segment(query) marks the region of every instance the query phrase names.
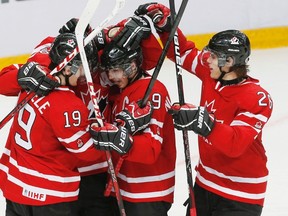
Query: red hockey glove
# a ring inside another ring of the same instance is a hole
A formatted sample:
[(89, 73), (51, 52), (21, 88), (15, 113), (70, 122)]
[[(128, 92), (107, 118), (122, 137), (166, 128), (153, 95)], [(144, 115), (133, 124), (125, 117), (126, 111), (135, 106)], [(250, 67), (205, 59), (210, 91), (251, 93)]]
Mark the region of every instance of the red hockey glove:
[(128, 133), (128, 131), (125, 127), (121, 126), (116, 126), (112, 124), (108, 123), (104, 123), (104, 127), (97, 127), (97, 124), (92, 124), (90, 127), (90, 133), (92, 137), (94, 144), (95, 148), (99, 150), (113, 150), (117, 152), (122, 155), (128, 153), (128, 152), (132, 146), (133, 140), (132, 136)]
[(135, 16), (128, 18), (124, 25), (124, 27), (116, 37), (115, 37), (114, 41), (116, 41), (117, 45), (121, 47), (123, 47), (129, 50), (130, 49), (136, 49), (140, 44), (142, 40), (148, 38), (151, 33), (151, 30), (149, 22), (146, 18), (138, 16)]
[(197, 107), (191, 104), (185, 104), (181, 106), (177, 103), (174, 103), (171, 108), (168, 112), (173, 115), (174, 123), (174, 127), (179, 130), (184, 130), (182, 129), (191, 130), (195, 132), (195, 133), (205, 137), (209, 135), (211, 132), (214, 126), (214, 122), (215, 120), (213, 115), (209, 114), (206, 108), (202, 106)]
[(34, 62), (29, 62), (25, 64), (18, 70), (18, 77), (17, 75), (18, 83), (23, 89), (34, 92), (39, 96), (44, 96), (49, 94), (55, 87), (59, 87), (61, 85), (60, 84), (56, 78), (50, 75), (48, 70), (43, 67), (41, 67), (38, 63)]
[(151, 18), (153, 23), (154, 23), (155, 29), (159, 32), (170, 32), (172, 27), (171, 21), (170, 10), (170, 9), (163, 5), (155, 2), (151, 3), (144, 4), (139, 6), (134, 13), (137, 15), (147, 15)]
[(104, 29), (101, 31), (99, 33), (94, 39), (96, 43), (98, 50), (105, 49), (103, 48), (113, 40), (119, 47), (123, 47), (127, 49), (134, 49), (138, 47), (143, 39), (145, 39), (149, 37), (151, 33), (151, 29), (148, 20), (142, 17), (136, 16), (134, 16), (127, 19), (122, 20), (122, 21), (115, 25)]
[(148, 101), (145, 107), (141, 108), (139, 107), (140, 101), (139, 103), (133, 102), (126, 107), (126, 108), (116, 115), (116, 117), (115, 121), (116, 121), (118, 125), (122, 125), (127, 128), (129, 132), (133, 135), (138, 132), (146, 128), (149, 124), (153, 111), (153, 106), (150, 101)]

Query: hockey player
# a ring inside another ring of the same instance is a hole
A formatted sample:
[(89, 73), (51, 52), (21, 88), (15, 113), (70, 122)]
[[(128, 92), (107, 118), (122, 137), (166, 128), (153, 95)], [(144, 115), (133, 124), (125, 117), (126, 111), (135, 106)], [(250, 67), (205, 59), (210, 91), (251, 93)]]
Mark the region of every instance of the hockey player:
[[(74, 93), (68, 86), (76, 86), (79, 79), (85, 75), (80, 61), (76, 56), (74, 60), (62, 70), (55, 75), (60, 82), (61, 85), (48, 95), (44, 97), (35, 97), (24, 106), (15, 116), (1, 160), (1, 168), (0, 172), (1, 180), (1, 189), (7, 202), (6, 211), (6, 216), (24, 215), (22, 216), (44, 215), (67, 216), (76, 215), (75, 206), (79, 191), (80, 174), (78, 170), (79, 160), (94, 161), (98, 159), (103, 153), (95, 149), (89, 131), (89, 127), (90, 123), (88, 119), (89, 112), (84, 104)], [(72, 51), (77, 45), (75, 35), (70, 33), (60, 34), (54, 41), (50, 53), (52, 63), (57, 64), (62, 61), (64, 57)], [(125, 139), (121, 136), (121, 146), (117, 146), (120, 144), (120, 137), (126, 130), (122, 130), (123, 126), (118, 126), (114, 133), (110, 133), (110, 142), (121, 154), (124, 150), (128, 151), (131, 145), (128, 133)], [(26, 71), (23, 73), (30, 73), (37, 70), (45, 74), (46, 68), (34, 62), (28, 62), (21, 67), (19, 71)], [(95, 66), (95, 56), (97, 56), (97, 48), (91, 43), (85, 47), (86, 54), (91, 61), (89, 61), (91, 67)], [(27, 95), (27, 91), (22, 91), (19, 96), (19, 102)]]
[[(272, 99), (268, 92), (259, 85), (259, 81), (248, 75), (248, 62), (250, 54), (250, 43), (247, 35), (237, 30), (228, 30), (220, 32), (214, 35), (201, 53), (192, 42), (187, 41), (182, 32), (178, 30), (180, 46), (180, 52), (183, 59), (183, 68), (195, 75), (202, 81), (202, 92), (200, 106), (188, 104), (181, 105), (175, 104), (171, 110), (176, 128), (192, 130), (199, 135), (199, 148), (200, 160), (196, 168), (197, 172), (195, 187), (197, 216), (220, 215), (225, 215), (260, 216), (264, 202), (268, 173), (266, 165), (267, 159), (262, 142), (262, 130), (272, 114)], [(151, 16), (156, 13), (161, 14), (162, 19), (156, 21), (155, 26), (162, 40), (166, 41), (167, 33), (171, 27), (169, 9), (163, 5), (155, 3), (142, 5), (136, 10), (137, 14), (147, 14)], [(173, 60), (173, 53), (172, 48), (169, 53), (169, 57)]]
[[(196, 168), (197, 172), (196, 181), (194, 185), (197, 214), (199, 216), (257, 216), (261, 215), (266, 189), (268, 175), (266, 154), (262, 142), (262, 131), (264, 126), (268, 121), (272, 112), (272, 101), (268, 92), (260, 86), (259, 81), (248, 75), (248, 62), (250, 54), (250, 43), (247, 35), (237, 30), (228, 30), (219, 32), (212, 37), (206, 47), (201, 51), (197, 49), (192, 41), (187, 41), (182, 32), (178, 30), (180, 49), (184, 69), (197, 76), (202, 82), (202, 92), (200, 106), (189, 104), (180, 105), (175, 103), (170, 110), (173, 116), (175, 127), (180, 130), (186, 129), (191, 130), (198, 134), (199, 152), (200, 159)], [(150, 3), (139, 6), (135, 13), (152, 15), (159, 14), (162, 18), (154, 23), (162, 41), (166, 41), (171, 27), (169, 9), (163, 5), (155, 3)], [(174, 54), (171, 48), (168, 55), (172, 60)]]
[[(104, 156), (97, 161), (92, 162), (82, 161), (81, 167), (78, 168), (81, 174), (79, 201), (80, 206), (78, 209), (78, 214), (87, 216), (91, 215), (98, 216), (107, 216), (112, 215), (109, 198), (105, 198), (103, 194), (106, 182), (107, 168), (106, 157)], [(19, 71), (15, 64), (10, 67), (3, 69), (0, 75), (0, 84), (2, 83), (0, 90), (1, 93), (7, 95), (18, 95), (20, 88), (17, 82), (17, 73), (18, 73), (18, 82), (21, 87), (36, 92), (38, 96), (48, 95), (58, 84), (57, 80), (49, 75), (45, 76), (45, 73), (35, 70), (25, 74), (23, 70)], [(120, 32), (123, 40), (131, 34), (137, 28), (137, 34), (133, 37), (129, 37), (130, 41), (125, 40), (127, 46), (135, 46), (132, 44), (138, 44), (141, 42), (141, 38), (145, 38), (145, 35), (143, 36), (147, 30), (145, 23), (136, 17), (127, 19), (114, 26), (104, 30), (97, 36), (95, 41), (98, 49), (102, 49), (106, 43), (109, 43), (109, 38), (114, 36), (111, 32)], [(55, 38), (49, 37), (35, 48), (35, 50), (29, 59), (29, 61), (35, 61), (42, 65), (51, 69), (58, 65), (61, 62), (56, 62), (50, 65), (50, 59), (46, 57), (49, 53), (51, 44)], [(100, 73), (92, 73), (94, 85), (101, 110), (105, 109), (107, 95), (109, 90), (109, 84), (111, 84), (107, 78), (105, 73)], [(86, 105), (91, 109), (92, 108), (90, 98), (85, 80), (79, 82), (79, 78), (77, 87), (72, 87), (76, 95), (81, 98)], [(61, 33), (73, 33), (75, 29), (78, 20), (73, 18), (64, 25), (59, 31)], [(143, 49), (150, 50), (152, 49), (161, 51), (158, 43), (155, 38), (149, 36), (146, 43), (142, 43)], [(153, 59), (146, 58), (145, 67), (153, 67), (154, 64)], [(141, 118), (137, 118), (140, 120), (140, 124), (145, 124), (145, 121), (141, 121)], [(87, 34), (91, 32), (91, 28), (87, 28)], [(137, 24), (137, 22), (142, 23), (142, 27)], [(147, 114), (146, 119), (150, 116)], [(9, 82), (9, 86), (5, 84)], [(152, 47), (150, 43), (154, 44)]]
[[(105, 70), (110, 81), (114, 84), (109, 95), (108, 106), (112, 111), (111, 122), (115, 119), (117, 123), (126, 122), (125, 126), (133, 136), (134, 141), (130, 151), (124, 155), (124, 161), (118, 175), (118, 181), (124, 203), (124, 205), (127, 216), (142, 216), (146, 215), (165, 216), (173, 203), (173, 199), (175, 180), (175, 162), (176, 158), (175, 137), (172, 117), (167, 113), (170, 106), (170, 98), (166, 88), (160, 81), (156, 81), (150, 96), (154, 109), (150, 123), (147, 128), (143, 131), (140, 124), (127, 124), (132, 116), (127, 116), (127, 111), (137, 109), (152, 77), (141, 68), (143, 58), (142, 54), (141, 47), (136, 47), (132, 49), (128, 49), (114, 45), (118, 43), (114, 41), (104, 48), (101, 58), (101, 66)], [(110, 137), (103, 131), (94, 130), (92, 128), (91, 132), (96, 141), (98, 139), (105, 140), (104, 137)], [(105, 148), (105, 141), (98, 148)], [(120, 155), (113, 155), (116, 160)], [(131, 104), (134, 100), (139, 103)]]
[[(79, 216), (85, 215), (86, 216), (92, 215), (99, 216), (112, 216), (111, 207), (111, 201), (103, 195), (105, 188), (107, 177), (107, 165), (105, 153), (104, 154), (96, 160), (91, 161), (83, 160), (79, 160), (78, 166), (78, 170), (81, 176), (79, 197), (78, 202), (78, 208), (73, 211), (77, 211)], [(22, 65), (12, 65), (3, 69), (0, 74), (0, 93), (9, 96), (17, 96), (21, 88), (36, 92), (37, 96), (44, 96), (49, 94), (55, 87), (59, 86), (59, 82), (48, 74), (38, 70), (31, 70), (27, 73), (24, 73), (24, 70), (18, 70)], [(52, 69), (60, 63), (59, 61), (53, 62), (49, 56), (52, 45), (55, 39), (54, 37), (47, 37), (35, 48), (28, 61), (36, 62), (46, 68)], [(95, 84), (94, 86), (99, 104), (100, 109), (104, 109), (106, 103), (106, 99), (109, 89), (109, 85), (106, 87), (105, 75), (102, 80), (101, 74), (96, 72), (91, 73)], [(90, 100), (90, 96), (87, 88), (87, 84), (83, 76), (78, 79), (77, 86), (70, 86), (78, 97), (85, 103), (89, 110), (89, 118), (93, 113), (93, 107)], [(65, 34), (68, 33), (72, 34), (74, 30), (69, 31), (63, 27), (59, 31)], [(72, 45), (61, 42), (62, 49), (67, 49)], [(65, 26), (72, 28), (71, 22), (75, 23), (73, 18)], [(95, 55), (89, 62), (96, 60), (98, 55)], [(63, 52), (63, 58), (68, 54)], [(51, 55), (56, 56), (56, 53)], [(94, 70), (96, 65), (94, 64)]]

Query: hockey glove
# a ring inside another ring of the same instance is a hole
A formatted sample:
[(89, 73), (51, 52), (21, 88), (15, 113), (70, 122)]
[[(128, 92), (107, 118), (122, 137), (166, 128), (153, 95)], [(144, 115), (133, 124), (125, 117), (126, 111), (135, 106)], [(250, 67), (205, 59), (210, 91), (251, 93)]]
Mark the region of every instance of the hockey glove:
[(209, 135), (211, 132), (214, 126), (214, 116), (211, 114), (209, 114), (206, 108), (202, 106), (197, 107), (191, 104), (185, 104), (181, 106), (177, 103), (175, 103), (168, 112), (173, 115), (174, 123), (174, 127), (179, 130), (191, 130), (195, 132), (195, 133), (205, 137)]
[[(101, 30), (93, 39), (96, 44), (97, 49), (100, 50), (104, 48), (106, 44), (110, 42), (111, 39), (107, 39), (107, 38), (106, 34), (104, 30)], [(64, 25), (59, 29), (59, 33), (61, 34), (66, 33), (74, 33), (76, 28), (76, 26), (79, 20), (76, 18), (72, 18)], [(86, 36), (90, 34), (92, 31), (93, 30), (91, 26), (89, 25), (88, 25), (85, 31), (85, 34)]]
[(114, 39), (119, 47), (123, 47), (129, 50), (130, 49), (134, 49), (138, 47), (143, 39), (145, 39), (149, 37), (151, 33), (151, 30), (149, 22), (146, 18), (134, 15), (134, 16), (129, 18), (124, 25), (124, 27), (120, 32)]
[(104, 127), (99, 127), (95, 126), (98, 124), (92, 124), (90, 128), (90, 133), (92, 137), (94, 144), (95, 148), (99, 150), (113, 150), (117, 152), (122, 155), (128, 153), (132, 145), (133, 141), (133, 139), (126, 128), (122, 126), (116, 126), (112, 124), (108, 123), (104, 123)]
[(134, 13), (137, 15), (146, 15), (150, 17), (154, 25), (155, 29), (159, 32), (170, 32), (172, 27), (171, 20), (170, 9), (163, 5), (155, 2), (151, 3), (144, 4), (139, 6)]
[(115, 121), (116, 121), (118, 125), (122, 125), (127, 128), (130, 134), (134, 135), (136, 133), (146, 128), (149, 124), (153, 111), (153, 106), (150, 101), (148, 101), (145, 107), (141, 108), (139, 107), (140, 101), (139, 103), (133, 102), (126, 107), (126, 108), (116, 115), (116, 117)]
[(49, 74), (47, 70), (35, 62), (29, 62), (25, 64), (18, 70), (18, 83), (23, 89), (34, 92), (39, 96), (44, 96), (49, 94), (55, 87), (59, 87), (61, 85), (60, 84), (57, 79)]
[[(66, 24), (62, 26), (59, 30), (60, 35), (61, 34), (66, 33), (75, 33), (75, 31), (77, 24), (79, 20), (80, 19), (75, 18), (71, 18), (70, 20), (66, 22)], [(85, 34), (86, 36), (92, 32), (92, 28), (88, 23), (87, 29), (86, 27)]]

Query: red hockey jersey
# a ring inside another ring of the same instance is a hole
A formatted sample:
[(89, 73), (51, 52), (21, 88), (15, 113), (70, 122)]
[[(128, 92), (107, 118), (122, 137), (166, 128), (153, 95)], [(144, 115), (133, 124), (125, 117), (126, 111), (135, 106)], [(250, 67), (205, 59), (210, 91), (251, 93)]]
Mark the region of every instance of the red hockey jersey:
[[(268, 92), (261, 87), (258, 80), (249, 77), (244, 81), (236, 85), (223, 86), (216, 80), (210, 78), (210, 71), (203, 61), (204, 52), (199, 51), (195, 46), (193, 42), (186, 41), (185, 37), (180, 30), (178, 32), (183, 68), (195, 75), (202, 81), (202, 92), (200, 105), (205, 106), (209, 112), (214, 113), (216, 120), (215, 126), (210, 135), (205, 138), (199, 136), (199, 150), (200, 158), (197, 170), (196, 182), (201, 186), (209, 191), (233, 200), (255, 204), (263, 205), (264, 201), (268, 175), (268, 170), (266, 166), (267, 160), (262, 142), (262, 131), (264, 126), (268, 121), (272, 112), (272, 100)], [(174, 52), (171, 47), (169, 51), (169, 58), (173, 59)], [(166, 40), (168, 36), (164, 33), (161, 37), (162, 40)]]
[[(0, 73), (0, 94), (8, 96), (18, 96), (21, 89), (17, 81), (17, 76), (18, 70), (21, 65), (14, 64), (3, 69)], [(158, 58), (161, 54), (162, 49), (157, 40), (152, 34), (151, 36), (141, 42), (141, 46), (143, 51), (144, 60), (142, 65), (143, 69), (148, 70), (154, 68), (158, 61)], [(104, 112), (107, 102), (107, 98), (109, 90), (111, 84), (108, 79), (106, 73), (94, 72), (92, 76), (98, 104), (101, 111)], [(51, 62), (51, 61), (48, 55), (55, 37), (46, 37), (40, 44), (36, 46), (28, 60), (29, 62), (34, 61), (48, 68)], [(95, 174), (107, 171), (108, 164), (107, 164), (105, 155), (103, 155), (103, 158), (99, 158), (99, 161), (91, 163), (86, 161), (82, 161), (83, 163), (79, 169), (80, 175), (86, 175)], [(89, 114), (89, 118), (93, 118), (94, 114), (94, 109), (87, 86), (86, 82), (78, 83), (77, 87), (73, 88), (74, 91), (79, 98), (81, 98), (88, 108), (90, 112)], [(117, 26), (124, 26), (125, 20), (117, 24)], [(151, 51), (153, 51), (153, 56), (151, 56)]]
[[(176, 156), (175, 137), (172, 117), (167, 112), (171, 105), (170, 98), (164, 85), (160, 82), (156, 81), (151, 94), (150, 99), (153, 103), (154, 109), (149, 127), (143, 131), (133, 136), (134, 140), (132, 147), (124, 161), (119, 173), (118, 178), (119, 185), (123, 199), (132, 202), (140, 202), (163, 201), (172, 203), (173, 199), (175, 180), (175, 166)], [(114, 119), (115, 114), (124, 109), (127, 105), (133, 101), (139, 101), (144, 95), (150, 81), (150, 77), (138, 80), (126, 87), (122, 92), (109, 95), (109, 105), (112, 109), (113, 113), (112, 119)], [(113, 154), (116, 163), (118, 154)]]
[[(21, 204), (36, 205), (45, 205), (55, 203), (77, 200), (79, 189), (80, 176), (77, 169), (79, 165), (79, 159), (93, 162), (103, 155), (103, 152), (97, 151), (94, 147), (89, 131), (88, 110), (81, 100), (75, 96), (74, 92), (66, 87), (57, 88), (57, 89), (45, 97), (35, 97), (24, 106), (15, 116), (1, 160), (0, 173), (1, 171), (1, 189), (5, 198)], [(20, 101), (28, 94), (24, 91), (19, 98)]]
[[(18, 69), (22, 66), (15, 64), (2, 69), (0, 73), (0, 94), (8, 96), (17, 96), (22, 88), (18, 85), (17, 78)], [(40, 44), (36, 46), (28, 60), (29, 62), (33, 61), (38, 63), (47, 68), (50, 66), (51, 61), (48, 55), (52, 44), (55, 38), (53, 37), (46, 37)], [(96, 94), (99, 104), (100, 110), (104, 110), (106, 105), (106, 99), (108, 95), (109, 89), (109, 84), (104, 74), (102, 74), (95, 72), (93, 76), (94, 89), (96, 90)], [(90, 162), (85, 160), (80, 164), (79, 162), (79, 172), (83, 175), (97, 174), (98, 173), (106, 172), (108, 167), (105, 154), (103, 154), (102, 158), (100, 158), (96, 161)], [(76, 94), (86, 105), (89, 110), (89, 118), (93, 118), (94, 113), (94, 109), (87, 86), (87, 82), (80, 82), (76, 87), (72, 88)]]

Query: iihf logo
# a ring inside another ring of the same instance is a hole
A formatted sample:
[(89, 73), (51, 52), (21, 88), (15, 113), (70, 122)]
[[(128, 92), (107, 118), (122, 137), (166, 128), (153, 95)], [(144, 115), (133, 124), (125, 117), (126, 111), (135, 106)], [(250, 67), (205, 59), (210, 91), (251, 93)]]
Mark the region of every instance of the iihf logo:
[(238, 38), (234, 36), (230, 41), (231, 41), (231, 44), (239, 45), (239, 39)]

